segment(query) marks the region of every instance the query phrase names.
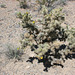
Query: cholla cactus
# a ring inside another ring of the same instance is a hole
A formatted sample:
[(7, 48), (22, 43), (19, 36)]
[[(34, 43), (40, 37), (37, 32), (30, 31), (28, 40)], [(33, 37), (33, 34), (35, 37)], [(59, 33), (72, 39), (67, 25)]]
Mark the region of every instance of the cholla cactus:
[(62, 29), (61, 24), (64, 20), (64, 15), (61, 13), (62, 9), (55, 9), (51, 11), (50, 14), (44, 16), (43, 21), (42, 20), (43, 24), (42, 29), (40, 33), (39, 33), (37, 38), (38, 40), (39, 41), (40, 41), (39, 38), (42, 39), (42, 42), (46, 40), (47, 41), (51, 41), (57, 39), (61, 40), (65, 40), (66, 36), (67, 37), (65, 33), (63, 27)]
[(23, 36), (22, 40), (20, 41), (21, 45), (22, 50), (23, 49), (27, 47), (28, 46), (33, 46), (31, 45), (35, 43), (31, 43), (35, 41), (33, 41), (34, 36), (29, 34), (30, 33), (25, 33)]
[[(43, 12), (43, 14), (49, 11), (48, 8), (50, 8), (52, 6), (53, 2), (55, 2), (55, 0), (39, 0), (37, 1), (40, 4), (40, 7), (39, 10), (41, 10), (41, 12)], [(41, 9), (42, 9), (42, 10)]]
[[(21, 42), (23, 48), (28, 47), (26, 46), (30, 46), (31, 50), (35, 51), (33, 52), (36, 53), (36, 58), (37, 56), (38, 60), (44, 60), (51, 64), (51, 65), (58, 64), (62, 64), (65, 60), (67, 55), (71, 53), (71, 50), (72, 48), (75, 49), (75, 41), (74, 44), (71, 40), (72, 43), (69, 42), (69, 44), (73, 44), (72, 45), (68, 45), (66, 42), (66, 39), (70, 36), (72, 35), (70, 34), (66, 34), (69, 33), (65, 31), (65, 30), (61, 25), (65, 19), (64, 20), (64, 16), (62, 12), (61, 13), (62, 9), (56, 9), (52, 10), (49, 14), (44, 15), (44, 17), (42, 21), (42, 25), (40, 29), (38, 28), (40, 27), (36, 27), (35, 23), (36, 24), (32, 19), (31, 21), (31, 15), (28, 14), (30, 13), (24, 13), (26, 14), (22, 15), (22, 23), (21, 23), (24, 29), (25, 27), (28, 31), (28, 33), (23, 35), (25, 36), (24, 37)], [(75, 32), (72, 36), (73, 38), (75, 37)], [(73, 47), (71, 48), (68, 46), (72, 46), (73, 45)], [(73, 41), (75, 40), (74, 38), (73, 40)]]
[(41, 59), (41, 56), (42, 58), (44, 54), (45, 56), (45, 54), (50, 48), (49, 44), (47, 43), (43, 43), (45, 44), (39, 44), (37, 49), (34, 50), (34, 52), (38, 55), (36, 57), (39, 59)]
[(7, 55), (9, 59), (14, 59), (21, 60), (21, 56), (25, 53), (24, 52), (20, 47), (16, 48), (15, 46), (11, 45), (12, 46), (8, 45), (8, 50), (6, 54)]
[(48, 10), (46, 6), (44, 5), (42, 5), (41, 13), (44, 15), (48, 14)]
[(31, 21), (32, 23), (31, 18), (31, 14), (30, 16), (28, 12), (27, 12), (25, 13), (24, 13), (22, 17), (22, 21), (21, 26), (22, 24), (23, 28), (25, 28), (30, 25), (31, 25)]
[(71, 29), (67, 31), (68, 35), (67, 41), (69, 42), (69, 47), (71, 50), (75, 52), (75, 28), (71, 28)]
[[(38, 32), (37, 27), (35, 25), (35, 21), (31, 20), (32, 16), (31, 18), (31, 15), (27, 12), (23, 14), (20, 13), (18, 16), (21, 20), (22, 18), (22, 20), (21, 24), (23, 28), (27, 28), (28, 29), (30, 33), (31, 33), (35, 32), (33, 31)], [(21, 15), (21, 19), (20, 17)]]
[(22, 15), (20, 11), (19, 14), (18, 12), (16, 17), (22, 19), (23, 16)]
[(39, 0), (37, 1), (40, 5), (42, 5), (40, 4), (45, 5), (46, 1), (47, 0)]

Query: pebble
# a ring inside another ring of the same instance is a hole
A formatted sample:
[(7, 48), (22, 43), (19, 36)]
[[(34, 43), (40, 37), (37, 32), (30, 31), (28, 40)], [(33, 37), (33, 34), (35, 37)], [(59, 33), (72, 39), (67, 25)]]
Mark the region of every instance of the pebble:
[(30, 66), (26, 66), (26, 69), (30, 68)]

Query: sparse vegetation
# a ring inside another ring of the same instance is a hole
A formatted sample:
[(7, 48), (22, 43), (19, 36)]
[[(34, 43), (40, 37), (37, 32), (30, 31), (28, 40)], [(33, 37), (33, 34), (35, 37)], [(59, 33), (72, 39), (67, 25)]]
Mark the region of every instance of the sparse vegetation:
[(5, 54), (7, 55), (9, 59), (14, 59), (21, 60), (21, 56), (23, 55), (23, 50), (19, 48), (15, 48), (14, 46), (8, 46), (8, 52)]

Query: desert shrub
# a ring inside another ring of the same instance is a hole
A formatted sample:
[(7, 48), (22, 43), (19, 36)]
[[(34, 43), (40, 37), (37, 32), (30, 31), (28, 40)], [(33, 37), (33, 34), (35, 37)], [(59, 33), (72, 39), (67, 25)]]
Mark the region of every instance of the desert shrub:
[(24, 10), (27, 6), (27, 4), (26, 0), (18, 0), (20, 4), (20, 8), (24, 8)]
[[(42, 18), (41, 25), (42, 23), (41, 27), (37, 26), (37, 28), (35, 23), (32, 19), (31, 21), (31, 17), (29, 13), (26, 13), (23, 15), (21, 20), (23, 21), (21, 23), (23, 27), (24, 28), (28, 30), (28, 32), (24, 34), (22, 39), (21, 41), (22, 47), (23, 49), (27, 47), (28, 46), (30, 46), (32, 52), (33, 50), (36, 55), (37, 56), (33, 56), (36, 57), (39, 61), (42, 60), (42, 62), (43, 62), (45, 67), (48, 67), (46, 66), (45, 65), (52, 65), (59, 64), (63, 64), (63, 63), (66, 59), (66, 57), (70, 54), (72, 54), (72, 49), (73, 51), (72, 47), (70, 50), (69, 46), (71, 46), (70, 42), (68, 42), (69, 44), (66, 43), (67, 40), (70, 35), (69, 30), (68, 32), (66, 28), (64, 29), (61, 24), (62, 24), (64, 20), (65, 20), (64, 15), (62, 12), (62, 9), (60, 8), (58, 9), (54, 9), (48, 14), (44, 15), (43, 20)], [(73, 40), (72, 45), (73, 43), (73, 42), (75, 43)], [(74, 36), (75, 38), (75, 35)]]
[(24, 52), (23, 51), (21, 48), (17, 48), (13, 46), (8, 46), (8, 50), (6, 54), (9, 59), (14, 59), (21, 60), (21, 56), (22, 56)]

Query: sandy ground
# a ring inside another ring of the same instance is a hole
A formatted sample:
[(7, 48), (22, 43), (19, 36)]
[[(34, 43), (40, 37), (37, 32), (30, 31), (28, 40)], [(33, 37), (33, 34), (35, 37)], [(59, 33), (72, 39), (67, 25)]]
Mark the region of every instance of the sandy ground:
[[(54, 68), (52, 67), (48, 69), (48, 72), (45, 72), (43, 71), (44, 67), (42, 63), (37, 63), (37, 60), (34, 60), (33, 64), (29, 63), (31, 62), (26, 62), (28, 59), (31, 54), (32, 56), (32, 54), (28, 49), (25, 55), (23, 57), (23, 61), (19, 61), (15, 63), (14, 64), (14, 60), (10, 60), (6, 57), (5, 53), (6, 53), (7, 50), (8, 52), (7, 45), (10, 44), (15, 44), (13, 45), (18, 46), (20, 45), (19, 40), (21, 39), (20, 34), (25, 33), (25, 32), (19, 24), (20, 20), (21, 19), (16, 18), (16, 13), (18, 12), (22, 12), (22, 13), (26, 12), (26, 11), (31, 13), (34, 20), (35, 19), (37, 22), (37, 19), (41, 18), (41, 16), (37, 11), (38, 7), (37, 9), (38, 5), (35, 2), (35, 0), (31, 0), (33, 1), (27, 5), (29, 5), (29, 8), (25, 9), (21, 9), (19, 6), (19, 2), (15, 0), (0, 0), (0, 5), (3, 4), (7, 5), (6, 6), (6, 8), (1, 8), (0, 6), (0, 75), (75, 75), (75, 59), (69, 60), (71, 59), (66, 60), (66, 62), (64, 64), (64, 68), (62, 68), (59, 66), (58, 66)], [(66, 15), (65, 14), (65, 18), (66, 16), (64, 24), (70, 25), (71, 27), (75, 27), (75, 1), (70, 1), (66, 3), (68, 4), (62, 7), (64, 8), (63, 11)]]

